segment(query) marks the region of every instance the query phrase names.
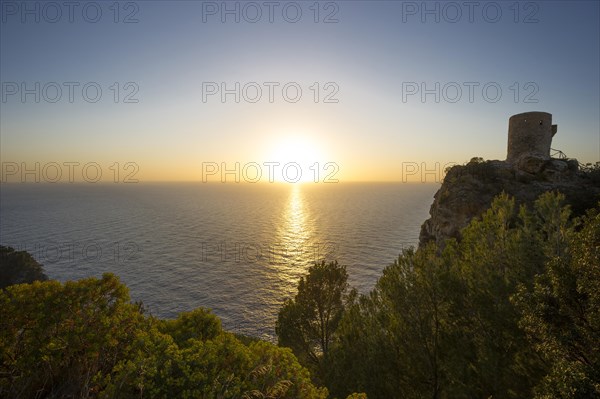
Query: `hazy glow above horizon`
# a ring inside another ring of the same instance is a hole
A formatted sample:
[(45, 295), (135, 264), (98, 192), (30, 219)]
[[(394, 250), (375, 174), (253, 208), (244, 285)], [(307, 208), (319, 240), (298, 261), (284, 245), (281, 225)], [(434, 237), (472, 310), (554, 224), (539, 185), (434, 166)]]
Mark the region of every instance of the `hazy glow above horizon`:
[[(38, 169), (43, 182), (48, 163), (99, 164), (104, 182), (114, 180), (116, 167), (120, 182), (130, 171), (125, 164), (136, 164), (138, 181), (202, 181), (205, 163), (234, 168), (236, 164), (273, 162), (302, 164), (302, 183), (314, 181), (313, 163), (319, 163), (319, 182), (331, 171), (323, 166), (335, 163), (339, 181), (403, 181), (406, 164), (442, 171), (445, 164), (465, 162), (476, 156), (491, 159), (505, 159), (509, 115), (535, 110), (551, 112), (558, 129), (552, 145), (584, 163), (600, 161), (600, 3), (584, 1), (522, 2), (478, 2), (471, 15), (465, 8), (458, 13), (444, 2), (339, 1), (335, 2), (277, 2), (271, 11), (260, 3), (228, 2), (146, 1), (119, 3), (118, 12), (104, 2), (82, 2), (71, 16), (64, 8), (60, 18), (42, 2), (28, 2), (3, 1), (1, 5), (0, 65), (2, 92), (0, 107), (0, 156), (3, 164), (20, 168), (11, 178), (19, 180), (22, 167)], [(92, 7), (103, 10), (95, 22)], [(420, 173), (409, 176), (409, 181), (420, 181)]]

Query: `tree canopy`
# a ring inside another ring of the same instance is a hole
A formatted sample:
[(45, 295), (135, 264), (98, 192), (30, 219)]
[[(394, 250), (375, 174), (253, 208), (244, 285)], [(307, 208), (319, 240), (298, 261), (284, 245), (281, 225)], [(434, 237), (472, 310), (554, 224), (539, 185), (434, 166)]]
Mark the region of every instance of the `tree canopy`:
[(100, 279), (92, 278), (63, 284), (51, 281), (12, 285), (0, 292), (0, 397), (21, 398), (95, 398), (327, 398), (327, 390), (313, 386), (308, 370), (301, 366), (290, 350), (260, 341), (245, 345), (229, 333), (223, 331), (218, 318), (203, 308), (181, 314), (174, 320), (161, 320), (144, 315), (142, 306), (130, 301), (127, 288), (113, 274), (106, 274)]
[(326, 385), (334, 395), (342, 396), (352, 392), (366, 392), (370, 398), (517, 398), (528, 397), (547, 398), (600, 397), (599, 331), (600, 237), (597, 209), (581, 220), (571, 218), (569, 207), (563, 205), (564, 197), (558, 193), (545, 193), (530, 207), (515, 208), (514, 199), (504, 194), (495, 198), (489, 210), (469, 224), (461, 233), (462, 241), (449, 240), (442, 251), (433, 243), (415, 250), (405, 250), (394, 263), (386, 268), (373, 290), (353, 300), (344, 313), (331, 343)]

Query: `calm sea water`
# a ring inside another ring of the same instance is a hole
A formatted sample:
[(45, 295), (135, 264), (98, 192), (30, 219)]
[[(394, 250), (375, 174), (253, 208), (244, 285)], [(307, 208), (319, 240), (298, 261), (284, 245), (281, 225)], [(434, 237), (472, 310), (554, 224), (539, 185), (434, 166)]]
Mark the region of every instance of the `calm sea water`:
[(101, 275), (105, 272), (114, 272), (128, 285), (133, 300), (142, 300), (151, 314), (168, 318), (199, 306), (211, 308), (222, 320), (224, 328), (272, 340), (277, 312), (285, 298), (294, 295), (298, 279), (314, 261), (336, 259), (348, 268), (351, 285), (364, 292), (372, 288), (384, 267), (393, 262), (403, 248), (417, 243), (420, 225), (428, 216), (428, 211), (438, 184), (323, 184), (317, 185), (165, 183), (161, 184), (101, 185), (2, 184), (0, 191), (0, 243), (31, 252), (44, 267), (49, 277), (63, 281)]

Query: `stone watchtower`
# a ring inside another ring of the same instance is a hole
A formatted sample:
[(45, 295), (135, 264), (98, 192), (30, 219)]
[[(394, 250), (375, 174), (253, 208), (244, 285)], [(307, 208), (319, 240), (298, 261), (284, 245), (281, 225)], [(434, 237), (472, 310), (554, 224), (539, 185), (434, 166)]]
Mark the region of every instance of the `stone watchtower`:
[(550, 160), (550, 150), (552, 138), (557, 132), (557, 125), (552, 125), (552, 114), (544, 112), (527, 112), (511, 116), (509, 120), (508, 139), (507, 161), (513, 164), (526, 157), (532, 157), (545, 160)]

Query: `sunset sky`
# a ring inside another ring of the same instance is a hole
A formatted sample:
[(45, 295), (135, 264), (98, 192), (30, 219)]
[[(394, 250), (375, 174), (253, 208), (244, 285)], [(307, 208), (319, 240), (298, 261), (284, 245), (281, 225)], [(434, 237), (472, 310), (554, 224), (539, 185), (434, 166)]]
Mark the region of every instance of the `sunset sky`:
[[(325, 163), (337, 164), (335, 178), (341, 181), (403, 181), (402, 164), (412, 163), (434, 169), (436, 164), (462, 163), (477, 155), (486, 159), (505, 159), (509, 116), (526, 111), (549, 111), (558, 127), (552, 146), (583, 162), (600, 161), (600, 9), (598, 1), (476, 2), (471, 11), (464, 3), (368, 1), (250, 3), (239, 2), (157, 1), (123, 2), (117, 10), (112, 2), (81, 3), (72, 10), (58, 2), (60, 9), (37, 2), (2, 1), (0, 76), (2, 82), (0, 153), (3, 165), (27, 165), (71, 162), (96, 163), (102, 166), (103, 178), (112, 179), (110, 166), (116, 164), (123, 175), (126, 162), (136, 163), (139, 181), (201, 181), (207, 165), (262, 165), (263, 179), (267, 170), (263, 162), (299, 162), (305, 181), (312, 163), (319, 162), (320, 181), (335, 168), (324, 170)], [(222, 85), (231, 91), (221, 102)], [(430, 92), (421, 98), (423, 84)], [(294, 103), (298, 87), (303, 95)], [(103, 92), (94, 103), (98, 86)], [(207, 181), (219, 181), (218, 172)], [(57, 86), (63, 95), (57, 100)], [(257, 100), (257, 87), (263, 95)]]

